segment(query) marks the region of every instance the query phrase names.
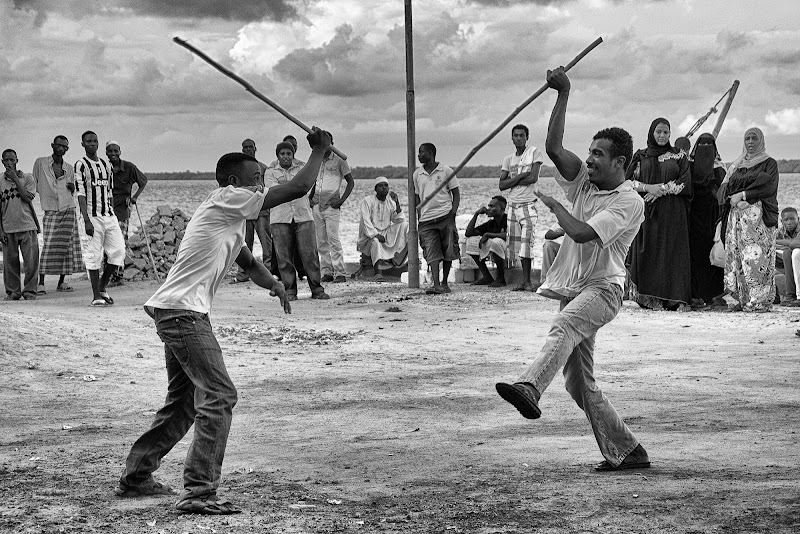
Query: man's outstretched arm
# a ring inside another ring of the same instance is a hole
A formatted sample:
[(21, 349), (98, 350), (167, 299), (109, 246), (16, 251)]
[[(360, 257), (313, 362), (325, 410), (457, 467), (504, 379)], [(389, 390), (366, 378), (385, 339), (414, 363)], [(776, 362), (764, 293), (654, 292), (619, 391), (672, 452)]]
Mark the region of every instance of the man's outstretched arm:
[(315, 185), (324, 154), (331, 144), (330, 133), (315, 128), (313, 133), (306, 136), (313, 151), (306, 164), (290, 182), (270, 187), (266, 195), (263, 206), (268, 209), (303, 196)]
[(549, 87), (558, 91), (558, 96), (551, 115), (545, 146), (547, 155), (553, 162), (563, 178), (571, 182), (576, 178), (580, 170), (582, 162), (578, 156), (563, 147), (563, 139), (565, 123), (565, 117), (571, 84), (563, 68), (560, 67), (552, 71), (548, 71), (547, 80)]

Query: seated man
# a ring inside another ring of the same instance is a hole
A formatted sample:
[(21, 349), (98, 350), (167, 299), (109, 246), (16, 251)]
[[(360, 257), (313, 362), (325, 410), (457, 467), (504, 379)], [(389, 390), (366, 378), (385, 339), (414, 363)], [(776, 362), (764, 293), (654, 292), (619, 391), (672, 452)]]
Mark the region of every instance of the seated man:
[(543, 245), (543, 253), (541, 270), (540, 275), (540, 285), (544, 283), (546, 278), (546, 275), (556, 256), (562, 244), (565, 233), (558, 223), (555, 223), (545, 234), (545, 241)]
[[(466, 245), (467, 253), (473, 258), (481, 273), (481, 278), (474, 282), (473, 285), (488, 285), (492, 287), (501, 287), (506, 285), (505, 278), (505, 271), (506, 239), (508, 228), (507, 217), (505, 213), (507, 202), (503, 196), (497, 195), (492, 198), (487, 206), (482, 207), (477, 210), (470, 221), (465, 232), (467, 239)], [(490, 254), (497, 269), (497, 278), (493, 279), (486, 265), (486, 261)], [(489, 220), (475, 228), (477, 218), (482, 214), (488, 215)]]
[(785, 306), (800, 307), (797, 291), (798, 269), (800, 265), (800, 227), (796, 208), (786, 206), (781, 213), (781, 226), (776, 238), (776, 274), (775, 279), (777, 291), (782, 297), (781, 304)]
[(369, 195), (362, 200), (360, 208), (360, 216), (359, 233), (357, 248), (364, 256), (369, 256), (376, 273), (375, 281), (383, 281), (382, 271), (401, 266), (407, 261), (408, 245), (407, 241), (408, 225), (401, 213), (401, 209), (397, 194), (389, 189), (389, 180), (381, 175), (375, 179), (375, 195)]

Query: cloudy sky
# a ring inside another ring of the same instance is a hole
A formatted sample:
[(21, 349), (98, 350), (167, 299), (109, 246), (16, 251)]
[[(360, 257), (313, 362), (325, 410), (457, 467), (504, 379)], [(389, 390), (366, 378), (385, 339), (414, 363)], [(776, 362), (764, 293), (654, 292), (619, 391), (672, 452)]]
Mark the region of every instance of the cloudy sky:
[[(80, 133), (92, 128), (102, 141), (118, 140), (125, 157), (146, 171), (211, 170), (220, 154), (238, 149), (245, 136), (256, 140), (261, 160), (272, 160), (275, 144), (288, 132), (300, 137), (302, 131), (171, 40), (180, 35), (249, 81), (304, 122), (329, 128), (353, 166), (406, 164), (404, 2), (393, 0), (0, 0), (0, 145), (17, 149), (23, 169), (29, 170), (35, 157), (48, 154), (54, 134), (65, 133), (73, 145), (68, 160), (81, 156)], [(742, 84), (718, 141), (724, 160), (731, 161), (740, 151), (744, 128), (756, 124), (765, 131), (768, 152), (776, 158), (800, 158), (800, 1), (790, 0), (430, 0), (414, 3), (417, 141), (433, 141), (439, 148), (439, 160), (454, 165), (543, 83), (547, 68), (564, 64), (599, 35), (605, 41), (570, 72), (573, 82), (565, 144), (582, 157), (595, 130), (615, 124), (631, 131), (637, 147), (644, 146), (649, 121), (661, 115), (672, 121), (674, 137), (685, 132), (738, 78)], [(531, 128), (532, 143), (542, 146), (554, 94), (548, 91), (517, 117)], [(503, 132), (471, 161), (476, 164), (498, 164), (512, 148), (509, 131)], [(298, 156), (308, 155), (307, 144)]]

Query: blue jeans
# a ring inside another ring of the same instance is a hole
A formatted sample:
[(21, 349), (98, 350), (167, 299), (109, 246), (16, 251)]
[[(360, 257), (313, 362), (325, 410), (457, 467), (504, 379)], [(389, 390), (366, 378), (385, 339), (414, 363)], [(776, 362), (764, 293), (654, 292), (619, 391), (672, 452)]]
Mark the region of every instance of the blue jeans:
[(297, 273), (294, 263), (295, 251), (298, 251), (303, 264), (312, 294), (323, 293), (324, 289), (321, 285), (320, 263), (317, 251), (317, 246), (314, 225), (314, 221), (295, 222), (290, 223), (272, 223), (270, 224), (281, 281), (285, 287), (287, 295), (297, 295)]
[(539, 357), (517, 381), (531, 383), (542, 395), (562, 365), (566, 388), (579, 407), (584, 411), (591, 425), (602, 455), (612, 466), (618, 466), (627, 455), (638, 445), (638, 441), (597, 385), (593, 373), (593, 356), (596, 332), (616, 316), (622, 305), (622, 289), (616, 284), (605, 282), (586, 288), (574, 299), (562, 299), (560, 312), (553, 323)]
[(194, 423), (194, 438), (188, 450), (184, 466), (184, 487), (179, 499), (215, 494), (220, 482), (222, 465), (232, 418), (232, 410), (237, 401), (237, 392), (227, 372), (219, 345), (212, 331), (208, 315), (192, 311), (156, 308), (153, 313), (158, 334), (164, 343), (168, 381), (168, 389), (165, 405), (157, 412), (152, 426), (132, 445), (120, 483), (123, 487), (136, 486), (148, 480), (159, 466), (162, 458), (182, 439)]

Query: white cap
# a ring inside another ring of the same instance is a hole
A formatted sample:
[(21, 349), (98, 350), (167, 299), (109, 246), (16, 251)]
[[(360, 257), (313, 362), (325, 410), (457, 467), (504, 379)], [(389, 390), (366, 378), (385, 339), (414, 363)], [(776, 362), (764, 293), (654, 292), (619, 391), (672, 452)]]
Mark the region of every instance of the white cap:
[(384, 183), (389, 184), (389, 180), (387, 178), (383, 176), (378, 176), (380, 177), (376, 177), (374, 181), (374, 185), (379, 185), (377, 184)]

